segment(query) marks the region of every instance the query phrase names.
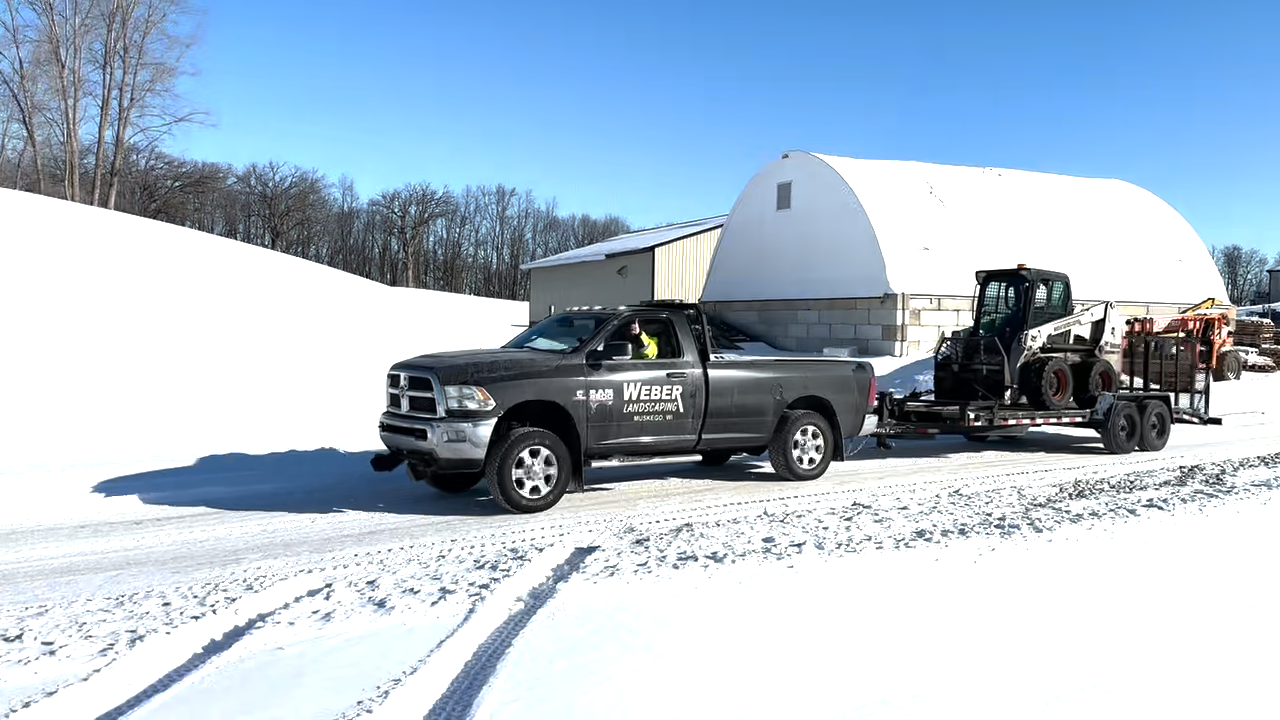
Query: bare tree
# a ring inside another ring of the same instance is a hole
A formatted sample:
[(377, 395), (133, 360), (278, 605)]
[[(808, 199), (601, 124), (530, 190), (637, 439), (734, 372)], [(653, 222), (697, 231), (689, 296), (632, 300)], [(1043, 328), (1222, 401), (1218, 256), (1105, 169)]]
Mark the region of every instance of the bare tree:
[(95, 0), (29, 0), (38, 22), (40, 37), (52, 66), (59, 135), (62, 147), (64, 197), (73, 202), (80, 202), (81, 104), (85, 91), (85, 52), (92, 20), (92, 10)]
[(1250, 302), (1254, 294), (1263, 288), (1266, 282), (1267, 257), (1261, 250), (1254, 248), (1245, 248), (1238, 244), (1232, 244), (1221, 248), (1216, 246), (1211, 249), (1211, 254), (1220, 272), (1231, 302), (1238, 305)]
[(39, 81), (34, 70), (34, 56), (35, 42), (32, 36), (32, 23), (16, 0), (0, 0), (4, 3), (0, 8), (0, 91), (7, 95), (15, 111), (25, 139), (16, 164), (15, 188), (20, 188), (23, 161), (29, 151), (33, 157), (36, 191), (42, 195), (46, 192), (44, 168), (39, 142), (38, 125), (40, 110), (37, 97)]
[(406, 286), (417, 288), (425, 287), (425, 276), (423, 262), (426, 252), (426, 243), (431, 225), (445, 215), (452, 200), (452, 195), (448, 189), (435, 189), (428, 183), (411, 183), (401, 187), (381, 192), (371, 202), (382, 214), (386, 222), (386, 230), (396, 242), (403, 258), (404, 278)]
[(249, 237), (243, 239), (286, 253), (307, 256), (316, 227), (323, 223), (322, 215), (328, 206), (329, 182), (317, 171), (275, 161), (264, 164), (252, 163), (239, 173), (235, 180), (245, 202)]
[(120, 0), (118, 38), (114, 40), (119, 74), (113, 130), (111, 140), (113, 152), (106, 206), (114, 209), (126, 151), (138, 141), (151, 148), (180, 125), (200, 122), (205, 113), (183, 109), (177, 90), (177, 81), (189, 72), (186, 63), (197, 36), (196, 29), (182, 24), (195, 16), (185, 0)]

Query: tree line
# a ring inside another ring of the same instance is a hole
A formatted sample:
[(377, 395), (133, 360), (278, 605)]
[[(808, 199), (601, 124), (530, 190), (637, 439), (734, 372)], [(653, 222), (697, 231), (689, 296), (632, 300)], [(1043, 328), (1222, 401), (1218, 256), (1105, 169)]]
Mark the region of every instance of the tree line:
[(0, 0), (0, 185), (183, 226), (298, 256), (387, 284), (519, 300), (528, 299), (528, 273), (520, 270), (520, 264), (634, 230), (623, 217), (561, 213), (554, 198), (542, 202), (530, 192), (499, 184), (454, 189), (425, 182), (408, 184), (362, 199), (349, 176), (331, 178), (316, 170), (273, 159), (244, 166), (185, 158), (166, 152), (163, 144), (179, 126), (203, 123), (206, 116), (178, 93), (178, 81), (193, 71), (189, 57), (198, 40), (200, 12), (187, 0)]
[[(1244, 247), (1239, 244), (1232, 244), (1224, 246), (1211, 246), (1211, 254), (1223, 279), (1230, 300), (1233, 304), (1245, 306), (1253, 304), (1268, 291), (1270, 278), (1267, 270), (1280, 267), (1280, 252), (1271, 258), (1261, 249)], [(1270, 299), (1274, 302), (1280, 302), (1280, 297)]]

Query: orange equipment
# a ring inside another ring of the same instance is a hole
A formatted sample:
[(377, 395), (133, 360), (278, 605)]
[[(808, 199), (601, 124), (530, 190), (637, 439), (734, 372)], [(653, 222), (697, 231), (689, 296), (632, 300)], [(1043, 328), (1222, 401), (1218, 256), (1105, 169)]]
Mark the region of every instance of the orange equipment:
[(1210, 356), (1202, 359), (1211, 366), (1214, 380), (1219, 382), (1239, 379), (1243, 372), (1243, 360), (1234, 347), (1234, 306), (1209, 297), (1204, 301), (1177, 314), (1131, 318), (1128, 322), (1133, 330), (1149, 335), (1168, 337), (1193, 337), (1203, 339), (1206, 350), (1211, 347)]

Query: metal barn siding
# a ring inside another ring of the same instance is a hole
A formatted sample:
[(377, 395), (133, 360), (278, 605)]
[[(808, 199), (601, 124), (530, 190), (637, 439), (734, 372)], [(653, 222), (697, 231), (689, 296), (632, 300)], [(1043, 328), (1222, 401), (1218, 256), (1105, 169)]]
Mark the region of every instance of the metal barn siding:
[(658, 299), (678, 299), (693, 303), (700, 299), (712, 258), (720, 238), (722, 225), (674, 242), (653, 249), (653, 298)]
[(530, 322), (535, 322), (547, 316), (551, 305), (559, 312), (568, 306), (597, 305), (611, 306), (653, 299), (654, 257), (652, 251), (644, 251), (600, 260), (530, 268)]

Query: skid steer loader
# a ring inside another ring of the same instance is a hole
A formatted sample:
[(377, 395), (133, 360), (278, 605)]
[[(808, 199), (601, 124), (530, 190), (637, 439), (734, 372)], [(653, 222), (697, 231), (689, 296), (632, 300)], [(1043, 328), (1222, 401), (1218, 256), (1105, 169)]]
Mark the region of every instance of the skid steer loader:
[(1020, 263), (1016, 268), (978, 271), (973, 326), (941, 338), (935, 352), (934, 399), (966, 403), (988, 401), (1000, 404), (1026, 404), (1037, 410), (1061, 410), (1073, 403), (1079, 409), (1093, 409), (1101, 393), (1117, 391), (1121, 380), (1116, 368), (1120, 365), (1124, 324), (1113, 302), (1102, 302), (1075, 311), (1069, 277), (1063, 273), (1030, 268)]

